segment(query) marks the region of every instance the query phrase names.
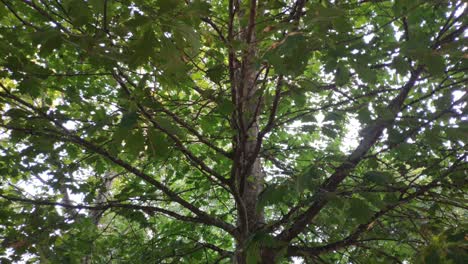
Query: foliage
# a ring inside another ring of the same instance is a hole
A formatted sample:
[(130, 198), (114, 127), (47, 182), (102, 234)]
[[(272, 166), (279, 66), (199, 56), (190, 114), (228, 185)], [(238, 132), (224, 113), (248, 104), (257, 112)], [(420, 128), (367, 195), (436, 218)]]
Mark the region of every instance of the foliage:
[(0, 261), (11, 264), (28, 259), (32, 263), (227, 263), (289, 263), (300, 260), (307, 263), (462, 263), (467, 259), (467, 146), (467, 3), (456, 0), (375, 0), (293, 0), (238, 1), (218, 0), (25, 0), (19, 1), (0, 0)]

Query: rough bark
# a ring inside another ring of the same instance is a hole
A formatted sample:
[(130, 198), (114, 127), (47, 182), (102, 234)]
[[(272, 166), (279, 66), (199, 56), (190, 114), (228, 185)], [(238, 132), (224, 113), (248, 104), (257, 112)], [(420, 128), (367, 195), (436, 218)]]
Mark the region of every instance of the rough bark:
[[(241, 64), (236, 68), (237, 62), (231, 51), (230, 55), (231, 83), (234, 96), (233, 100), (236, 106), (238, 136), (235, 143), (235, 148), (234, 167), (236, 184), (243, 204), (237, 207), (246, 210), (238, 210), (238, 214), (245, 214), (246, 222), (238, 221), (242, 234), (239, 239), (236, 251), (236, 263), (246, 263), (245, 242), (257, 231), (265, 225), (264, 212), (257, 208), (259, 196), (264, 187), (265, 176), (259, 154), (263, 138), (267, 132), (272, 129), (276, 112), (280, 98), (280, 92), (284, 76), (279, 77), (269, 121), (262, 130), (259, 126), (259, 115), (261, 111), (261, 97), (257, 80), (261, 70), (256, 65), (257, 54), (256, 31), (256, 20), (261, 4), (254, 0), (249, 1), (250, 6), (242, 8), (240, 0), (230, 0), (230, 29), (228, 41), (232, 40), (232, 28), (235, 13), (240, 21), (248, 16), (248, 26), (239, 29), (240, 41), (244, 42), (247, 47), (243, 54)], [(293, 9), (288, 20), (297, 25), (301, 15), (305, 0), (296, 0)], [(275, 251), (268, 249), (261, 249), (260, 255), (261, 263), (275, 263)]]
[(235, 140), (236, 152), (235, 162), (233, 167), (236, 187), (240, 197), (242, 210), (238, 210), (238, 214), (244, 214), (246, 220), (242, 222), (242, 217), (239, 217), (238, 224), (241, 231), (241, 235), (238, 242), (236, 253), (236, 263), (246, 263), (246, 242), (249, 238), (264, 222), (264, 217), (263, 212), (257, 210), (258, 197), (263, 189), (264, 175), (262, 168), (261, 161), (258, 155), (258, 148), (259, 126), (258, 119), (260, 103), (260, 99), (257, 92), (258, 90), (257, 82), (258, 70), (255, 65), (257, 52), (255, 30), (255, 21), (257, 5), (257, 1), (251, 0), (248, 11), (242, 10), (239, 2), (234, 3), (239, 20), (247, 15), (249, 22), (247, 26), (239, 29), (243, 33), (239, 35), (241, 41), (247, 44), (247, 48), (243, 52), (241, 61), (234, 70), (232, 83), (235, 94), (235, 98), (236, 114), (234, 115), (236, 126), (238, 132)]

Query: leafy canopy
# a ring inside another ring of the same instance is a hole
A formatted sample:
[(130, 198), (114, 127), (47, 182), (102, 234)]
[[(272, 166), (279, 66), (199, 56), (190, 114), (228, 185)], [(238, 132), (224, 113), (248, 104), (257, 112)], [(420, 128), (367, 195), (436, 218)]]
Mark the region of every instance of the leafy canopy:
[(412, 0), (379, 1), (331, 0), (288, 1), (166, 0), (0, 0), (0, 261), (14, 264), (22, 259), (34, 263), (232, 263), (293, 263), (409, 263), (466, 263), (467, 147), (467, 6), (464, 1)]

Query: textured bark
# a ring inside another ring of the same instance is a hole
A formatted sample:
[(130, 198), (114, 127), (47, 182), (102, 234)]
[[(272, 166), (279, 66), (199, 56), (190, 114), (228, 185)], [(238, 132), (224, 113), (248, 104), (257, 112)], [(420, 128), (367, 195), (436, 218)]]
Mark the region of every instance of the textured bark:
[[(264, 226), (265, 220), (263, 211), (257, 208), (259, 196), (264, 188), (265, 175), (263, 171), (262, 164), (259, 154), (263, 138), (273, 127), (276, 112), (280, 98), (283, 76), (279, 76), (275, 94), (274, 102), (271, 108), (269, 120), (264, 128), (259, 128), (259, 113), (261, 113), (261, 102), (262, 98), (259, 94), (259, 88), (257, 84), (257, 79), (261, 71), (257, 66), (257, 60), (256, 25), (257, 10), (261, 4), (254, 0), (249, 1), (250, 5), (247, 12), (243, 9), (239, 0), (230, 0), (230, 7), (231, 20), (230, 25), (230, 36), (232, 36), (232, 27), (235, 13), (240, 21), (248, 15), (248, 26), (239, 29), (240, 40), (248, 46), (243, 54), (239, 67), (235, 67), (237, 61), (231, 52), (230, 57), (231, 82), (237, 114), (237, 124), (238, 136), (235, 143), (236, 148), (234, 160), (234, 166), (236, 186), (238, 188), (242, 205), (238, 205), (239, 224), (242, 234), (236, 250), (236, 263), (246, 263), (245, 241), (254, 233)], [(298, 0), (294, 4), (289, 20), (293, 23), (297, 24), (306, 1)], [(261, 263), (274, 263), (276, 254), (274, 250), (268, 249), (262, 249), (260, 253)], [(242, 212), (246, 218), (245, 222), (240, 221)], [(246, 211), (239, 210), (241, 206)]]
[(243, 113), (242, 120), (244, 124), (244, 129), (241, 140), (243, 151), (241, 154), (241, 164), (240, 174), (238, 175), (240, 184), (239, 188), (241, 196), (244, 202), (246, 209), (248, 229), (249, 233), (254, 232), (260, 222), (263, 222), (263, 214), (257, 212), (257, 199), (259, 194), (263, 188), (264, 175), (262, 171), (261, 161), (256, 150), (257, 146), (259, 133), (258, 116), (258, 98), (255, 97), (258, 88), (256, 84), (256, 77), (257, 73), (252, 61), (255, 55), (254, 47), (252, 47), (248, 54), (244, 64), (244, 69), (242, 82), (240, 88), (243, 89), (242, 96), (238, 99), (241, 103), (245, 102), (243, 109)]
[(241, 19), (245, 16), (248, 16), (249, 22), (247, 26), (239, 29), (243, 33), (239, 35), (241, 41), (248, 44), (242, 55), (242, 62), (236, 63), (232, 83), (235, 94), (235, 99), (236, 113), (235, 117), (236, 128), (238, 132), (234, 143), (236, 147), (233, 169), (236, 185), (242, 205), (238, 205), (243, 210), (238, 210), (239, 215), (244, 214), (245, 220), (240, 216), (238, 222), (241, 232), (236, 251), (236, 263), (246, 263), (246, 242), (251, 235), (264, 224), (264, 213), (257, 210), (258, 197), (263, 189), (264, 176), (261, 161), (258, 155), (258, 139), (260, 130), (258, 120), (260, 101), (257, 83), (258, 70), (255, 64), (257, 53), (255, 30), (255, 21), (257, 4), (255, 0), (251, 0), (248, 12), (242, 9), (239, 2), (235, 3), (238, 18)]

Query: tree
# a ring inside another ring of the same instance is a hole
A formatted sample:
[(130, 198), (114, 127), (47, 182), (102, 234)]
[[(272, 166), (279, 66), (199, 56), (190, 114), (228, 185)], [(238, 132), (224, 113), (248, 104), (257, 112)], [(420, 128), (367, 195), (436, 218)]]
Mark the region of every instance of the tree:
[(0, 227), (2, 264), (23, 260), (45, 263), (237, 263), (404, 263), (462, 263), (466, 260), (467, 180), (467, 56), (466, 51), (467, 5), (464, 1), (310, 0), (220, 1), (188, 0), (1, 0), (0, 15), (0, 176)]

